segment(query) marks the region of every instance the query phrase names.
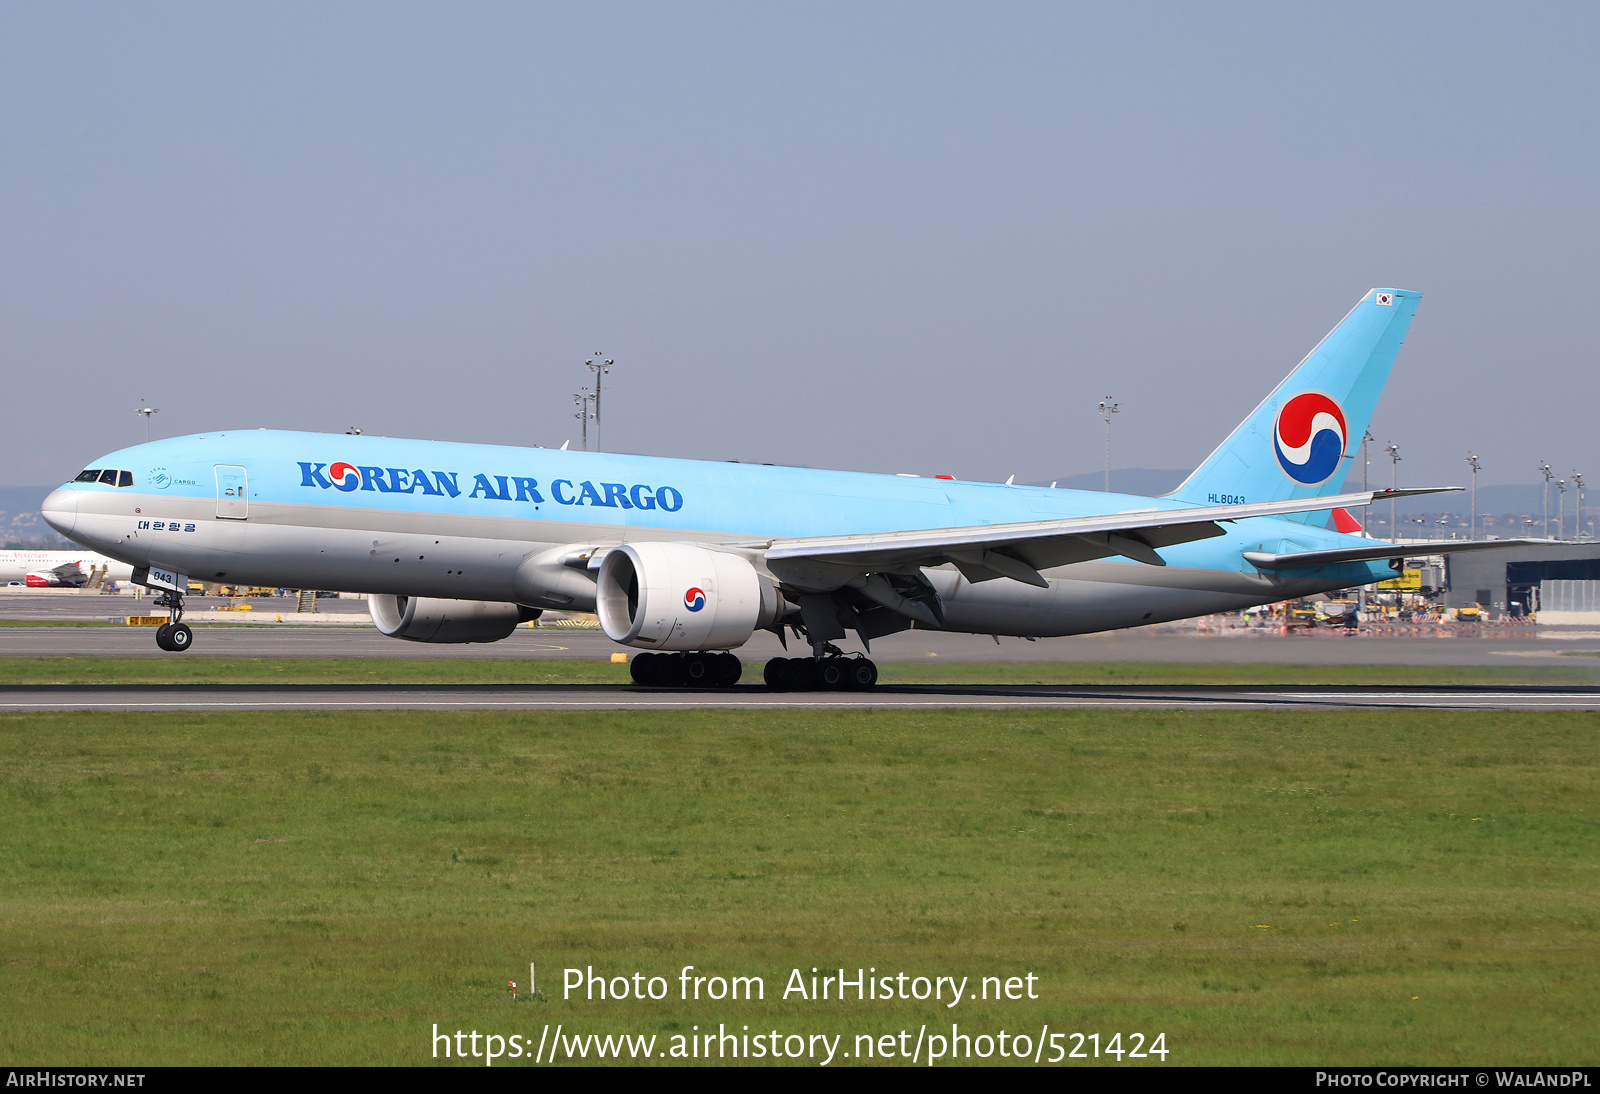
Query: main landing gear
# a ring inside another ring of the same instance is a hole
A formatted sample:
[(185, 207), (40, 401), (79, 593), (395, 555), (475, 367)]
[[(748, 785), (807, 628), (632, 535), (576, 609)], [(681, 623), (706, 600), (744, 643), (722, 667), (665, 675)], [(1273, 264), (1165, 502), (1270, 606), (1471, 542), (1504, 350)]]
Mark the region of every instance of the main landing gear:
[[(878, 671), (875, 663), (865, 657), (843, 656), (834, 650), (819, 657), (773, 658), (764, 667), (763, 680), (770, 689), (783, 691), (854, 690), (872, 688), (878, 681)], [(671, 686), (724, 688), (736, 685), (742, 674), (742, 664), (735, 654), (722, 652), (663, 653), (645, 652), (635, 655), (630, 662), (630, 673), (635, 684), (665, 688)]]
[(878, 671), (873, 661), (863, 657), (834, 656), (792, 658), (774, 658), (768, 661), (763, 672), (764, 682), (773, 690), (807, 691), (814, 690), (853, 690), (871, 688), (877, 683)]
[(191, 629), (181, 621), (183, 611), (182, 594), (175, 591), (167, 590), (153, 602), (154, 606), (168, 608), (170, 612), (170, 621), (156, 629), (156, 643), (160, 649), (170, 652), (185, 652), (192, 646), (193, 636)]
[(630, 671), (634, 683), (651, 686), (730, 687), (741, 678), (742, 664), (737, 656), (725, 651), (716, 652), (666, 653), (643, 652), (634, 656), (630, 663)]

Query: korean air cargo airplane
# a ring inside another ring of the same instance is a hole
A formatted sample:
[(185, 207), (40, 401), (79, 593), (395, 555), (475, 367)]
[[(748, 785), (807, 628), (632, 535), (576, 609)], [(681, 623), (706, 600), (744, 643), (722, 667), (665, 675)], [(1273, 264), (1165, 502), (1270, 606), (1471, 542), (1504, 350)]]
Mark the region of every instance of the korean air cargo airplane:
[(48, 497), (41, 514), (62, 536), (135, 567), (133, 581), (161, 590), (173, 619), (156, 634), (163, 649), (186, 650), (193, 636), (180, 617), (188, 580), (366, 592), (373, 624), (387, 636), (421, 642), (496, 642), (545, 609), (594, 611), (611, 640), (645, 651), (631, 659), (639, 683), (731, 685), (741, 674), (735, 650), (760, 629), (804, 639), (811, 657), (773, 659), (763, 675), (775, 687), (867, 687), (877, 680), (873, 662), (836, 646), (852, 632), (860, 643), (910, 628), (1043, 638), (1138, 626), (1374, 583), (1405, 555), (1505, 546), (1509, 542), (1392, 545), (1349, 533), (1357, 524), (1344, 512), (1395, 492), (1338, 493), (1421, 296), (1413, 291), (1370, 291), (1175, 492), (1154, 497), (773, 466), (334, 434), (233, 429), (147, 443), (107, 454)]

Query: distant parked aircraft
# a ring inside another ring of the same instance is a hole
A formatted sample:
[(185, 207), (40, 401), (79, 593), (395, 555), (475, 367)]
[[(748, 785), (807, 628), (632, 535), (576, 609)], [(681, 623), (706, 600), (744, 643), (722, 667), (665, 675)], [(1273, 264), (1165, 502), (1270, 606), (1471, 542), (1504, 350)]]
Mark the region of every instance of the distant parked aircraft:
[(103, 581), (131, 581), (133, 568), (130, 564), (95, 553), (83, 551), (2, 550), (0, 554), (0, 583), (22, 581), (29, 587), (81, 587), (89, 581), (91, 572), (104, 567)]

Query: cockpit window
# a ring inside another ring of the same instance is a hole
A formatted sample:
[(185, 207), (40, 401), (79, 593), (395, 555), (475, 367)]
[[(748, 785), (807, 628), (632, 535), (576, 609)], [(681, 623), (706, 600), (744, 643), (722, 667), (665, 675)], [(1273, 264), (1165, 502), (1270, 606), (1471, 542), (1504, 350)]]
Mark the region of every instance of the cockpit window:
[(74, 481), (80, 483), (101, 483), (116, 487), (130, 487), (134, 485), (134, 479), (131, 471), (119, 469), (86, 469), (77, 476)]

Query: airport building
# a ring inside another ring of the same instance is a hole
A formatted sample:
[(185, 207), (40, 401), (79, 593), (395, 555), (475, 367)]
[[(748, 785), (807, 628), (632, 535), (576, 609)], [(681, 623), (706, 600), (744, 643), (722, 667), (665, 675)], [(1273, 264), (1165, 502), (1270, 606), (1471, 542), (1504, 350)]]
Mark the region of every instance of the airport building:
[(1551, 541), (1547, 544), (1450, 555), (1446, 555), (1446, 587), (1441, 601), (1447, 609), (1476, 605), (1488, 607), (1497, 617), (1503, 613), (1519, 617), (1538, 612), (1540, 624), (1600, 624), (1600, 543)]

